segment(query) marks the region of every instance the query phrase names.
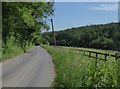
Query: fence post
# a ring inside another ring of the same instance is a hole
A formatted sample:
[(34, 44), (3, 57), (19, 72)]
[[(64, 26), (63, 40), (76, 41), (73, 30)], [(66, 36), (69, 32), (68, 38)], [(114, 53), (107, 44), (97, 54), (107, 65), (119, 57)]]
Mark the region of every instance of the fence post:
[(118, 58), (118, 53), (115, 53), (115, 60), (119, 59)]
[(96, 61), (98, 58), (98, 53), (96, 53)]
[(105, 62), (107, 59), (107, 54), (105, 54)]
[(89, 57), (91, 57), (91, 52), (89, 52)]

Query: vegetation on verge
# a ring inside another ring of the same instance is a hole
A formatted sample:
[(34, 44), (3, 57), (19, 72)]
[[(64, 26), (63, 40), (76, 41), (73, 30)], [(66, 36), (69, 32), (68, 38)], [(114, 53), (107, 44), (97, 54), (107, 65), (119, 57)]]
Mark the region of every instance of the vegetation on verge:
[[(118, 64), (114, 58), (110, 57), (109, 58), (107, 61), (99, 60), (94, 59), (96, 58), (90, 58), (87, 56), (83, 55), (83, 53), (79, 51), (71, 50), (70, 48), (64, 47), (58, 47), (48, 46), (44, 46), (44, 48), (48, 50), (48, 51), (51, 55), (53, 59), (54, 65), (55, 63), (56, 73), (56, 77), (54, 81), (53, 86), (56, 88), (60, 87), (64, 88), (68, 87), (69, 89), (73, 87), (89, 87), (87, 88), (95, 87), (93, 88), (100, 87), (120, 87), (120, 85), (117, 83), (119, 82), (118, 80), (119, 76), (118, 78), (117, 64)], [(88, 50), (87, 48), (86, 50)]]
[[(17, 56), (23, 53), (24, 51), (20, 48), (22, 47), (14, 46), (10, 45), (6, 51), (7, 52), (3, 55), (2, 56), (2, 61), (4, 61), (10, 58), (14, 58), (12, 57)], [(34, 45), (29, 45), (26, 47), (26, 51), (27, 50), (33, 46)]]

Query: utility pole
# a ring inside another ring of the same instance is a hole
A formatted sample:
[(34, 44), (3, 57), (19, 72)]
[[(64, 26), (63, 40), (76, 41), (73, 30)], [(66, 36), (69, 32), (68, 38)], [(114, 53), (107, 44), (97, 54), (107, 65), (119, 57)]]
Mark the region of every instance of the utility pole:
[(54, 46), (56, 46), (56, 41), (54, 28), (53, 21), (53, 19), (51, 19), (51, 23), (52, 27), (53, 35)]

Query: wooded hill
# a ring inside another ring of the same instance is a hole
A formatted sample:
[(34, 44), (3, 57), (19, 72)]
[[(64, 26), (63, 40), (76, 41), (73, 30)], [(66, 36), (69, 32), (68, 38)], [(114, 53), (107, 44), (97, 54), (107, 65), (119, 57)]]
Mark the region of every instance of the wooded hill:
[[(119, 50), (120, 52), (120, 31), (119, 24), (117, 23), (109, 23), (107, 24), (92, 25), (86, 26), (78, 27), (66, 29), (67, 30), (57, 31), (55, 32), (56, 38), (56, 44), (59, 46), (72, 46), (77, 47), (94, 48), (100, 49), (115, 50)], [(50, 45), (53, 45), (53, 33), (51, 32), (47, 32), (43, 33), (43, 38), (48, 41)]]

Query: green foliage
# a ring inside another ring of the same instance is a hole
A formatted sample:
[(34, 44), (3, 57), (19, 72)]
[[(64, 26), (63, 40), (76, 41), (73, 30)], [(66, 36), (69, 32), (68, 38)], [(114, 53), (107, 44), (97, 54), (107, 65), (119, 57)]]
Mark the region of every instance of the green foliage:
[(24, 52), (26, 51), (26, 47), (32, 43), (35, 44), (37, 42), (42, 43), (42, 40), (41, 31), (43, 28), (48, 30), (49, 28), (49, 27), (46, 23), (47, 18), (52, 15), (53, 15), (54, 11), (54, 7), (53, 9), (54, 3), (52, 2), (3, 2), (2, 5), (2, 11), (3, 9), (2, 18), (2, 25), (3, 27), (2, 32), (3, 50), (3, 54), (5, 54), (7, 50), (8, 50), (10, 46), (9, 43), (11, 43), (11, 48), (14, 45), (22, 48)]
[[(56, 77), (53, 84), (53, 87), (58, 88), (60, 88), (67, 89), (65, 88), (72, 89), (75, 87), (79, 88), (80, 87), (84, 87), (88, 89), (93, 89), (109, 87), (113, 88), (120, 87), (120, 85), (116, 82), (118, 81), (117, 72), (117, 68), (116, 63), (117, 63), (114, 59), (116, 58), (110, 57), (109, 56), (107, 61), (99, 60), (94, 59), (96, 58), (90, 58), (87, 56), (83, 55), (83, 52), (74, 50), (70, 50), (72, 49), (76, 49), (77, 48), (67, 47), (58, 47), (48, 46), (44, 46), (44, 48), (46, 48), (51, 55), (53, 59), (53, 61), (55, 65), (56, 73)], [(86, 47), (86, 50), (92, 50), (96, 51), (105, 52), (104, 50), (88, 49)], [(114, 51), (110, 51), (113, 53), (114, 53)]]
[[(116, 50), (120, 50), (120, 38), (119, 40), (120, 32), (118, 23), (108, 23), (110, 24), (101, 25), (103, 24), (99, 25), (95, 25), (87, 26), (79, 27), (68, 29), (61, 31), (56, 31), (56, 37), (57, 45), (60, 46), (71, 46), (93, 48), (101, 49)], [(43, 32), (43, 37), (51, 44), (49, 45), (53, 45), (53, 41), (51, 37), (52, 37), (52, 32), (45, 32), (44, 34)]]
[[(2, 61), (4, 61), (10, 58), (12, 58), (23, 53), (23, 49), (21, 49), (21, 47), (11, 44), (11, 46), (9, 42), (9, 45), (7, 49), (3, 55), (2, 56)], [(29, 49), (33, 46), (31, 45), (27, 45), (26, 48), (27, 51)], [(1, 59), (1, 58), (0, 57), (0, 59)]]
[(113, 42), (114, 41), (105, 37), (98, 37), (97, 39), (93, 40), (90, 44), (90, 46), (94, 48), (95, 46), (95, 48), (104, 49), (112, 49)]

